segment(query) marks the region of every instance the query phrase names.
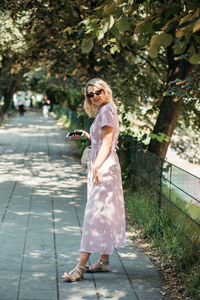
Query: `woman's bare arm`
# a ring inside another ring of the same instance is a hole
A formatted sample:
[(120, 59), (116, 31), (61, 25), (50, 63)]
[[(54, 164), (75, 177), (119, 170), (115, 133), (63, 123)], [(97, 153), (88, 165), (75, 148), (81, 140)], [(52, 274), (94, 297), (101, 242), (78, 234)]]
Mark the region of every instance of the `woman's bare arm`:
[[(91, 140), (90, 134), (89, 133), (85, 131), (80, 129), (76, 129), (76, 130), (73, 131), (76, 132), (84, 132), (84, 136), (90, 140)], [(73, 139), (79, 139), (82, 137), (78, 136), (77, 137), (73, 137)]]
[(110, 152), (112, 147), (112, 143), (113, 137), (114, 128), (113, 128), (109, 126), (104, 126), (102, 129), (102, 131), (103, 141), (93, 166), (94, 182), (94, 184), (96, 184), (100, 183), (98, 174), (98, 170), (101, 166), (108, 156)]
[(84, 136), (90, 140), (91, 140), (90, 134), (88, 132), (84, 131), (82, 132), (84, 132)]

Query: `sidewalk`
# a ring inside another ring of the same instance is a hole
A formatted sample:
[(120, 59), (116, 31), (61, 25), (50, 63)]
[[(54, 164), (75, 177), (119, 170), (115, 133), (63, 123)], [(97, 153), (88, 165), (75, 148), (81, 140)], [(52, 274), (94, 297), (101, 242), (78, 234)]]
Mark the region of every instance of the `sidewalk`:
[[(111, 273), (86, 274), (83, 282), (67, 283), (61, 278), (64, 271), (70, 271), (77, 263), (79, 255), (79, 248), (81, 233), (81, 228), (86, 200), (86, 175), (72, 149), (65, 138), (65, 133), (58, 127), (53, 119), (45, 120), (40, 112), (27, 112), (23, 117), (17, 116), (8, 122), (4, 127), (0, 127), (0, 260), (0, 300), (61, 300), (70, 299), (74, 300), (85, 299), (93, 300), (97, 299), (144, 300), (158, 300), (162, 299), (159, 291), (161, 284), (159, 276), (149, 258), (131, 242), (127, 243), (126, 247), (116, 252), (111, 258)], [(97, 259), (93, 254), (89, 262), (92, 263)]]

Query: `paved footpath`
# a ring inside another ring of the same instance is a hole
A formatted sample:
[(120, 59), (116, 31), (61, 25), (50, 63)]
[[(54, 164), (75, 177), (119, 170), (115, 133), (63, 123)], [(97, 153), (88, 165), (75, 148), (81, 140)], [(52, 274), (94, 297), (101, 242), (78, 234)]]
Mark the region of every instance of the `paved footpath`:
[[(79, 248), (81, 233), (81, 228), (86, 200), (86, 175), (80, 164), (80, 159), (75, 156), (69, 141), (66, 141), (64, 131), (60, 129), (52, 118), (45, 120), (40, 112), (27, 112), (22, 118), (17, 115), (0, 128), (0, 300), (41, 300), (90, 299), (151, 300), (162, 299), (160, 292), (161, 281), (158, 274), (148, 257), (132, 243), (128, 242), (125, 248), (115, 252), (111, 259), (112, 272), (108, 273), (86, 274), (83, 282), (67, 283), (61, 278), (64, 271), (70, 271), (77, 263), (79, 255)], [(94, 254), (90, 260), (91, 264), (97, 259)]]

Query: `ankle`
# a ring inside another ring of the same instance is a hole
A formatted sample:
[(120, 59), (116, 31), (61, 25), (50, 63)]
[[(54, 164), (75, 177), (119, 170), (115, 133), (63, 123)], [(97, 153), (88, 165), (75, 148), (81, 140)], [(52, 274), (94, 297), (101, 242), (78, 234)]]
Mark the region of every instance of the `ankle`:
[(79, 270), (83, 273), (84, 273), (86, 269), (85, 266), (84, 266), (80, 264), (77, 265), (77, 266)]
[(100, 260), (104, 262), (109, 262), (109, 255), (102, 254), (100, 257)]
[(100, 258), (100, 260), (99, 261), (106, 265), (110, 264), (109, 263), (109, 258)]

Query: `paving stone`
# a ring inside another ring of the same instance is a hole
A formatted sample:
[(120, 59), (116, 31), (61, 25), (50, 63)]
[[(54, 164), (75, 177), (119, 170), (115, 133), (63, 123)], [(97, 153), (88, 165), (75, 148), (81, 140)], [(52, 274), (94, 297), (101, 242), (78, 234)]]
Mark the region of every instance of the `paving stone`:
[(7, 270), (0, 270), (0, 299), (12, 299), (12, 300), (17, 298), (18, 287), (19, 283), (20, 271), (15, 270), (11, 271)]
[[(58, 300), (57, 296), (59, 293), (59, 300), (71, 299), (75, 300), (83, 299), (150, 300), (161, 300), (160, 292), (161, 281), (155, 267), (144, 253), (131, 243), (127, 243), (126, 247), (115, 252), (110, 258), (111, 272), (105, 273), (85, 274), (85, 278), (82, 282), (68, 283), (63, 280), (62, 275), (65, 271), (71, 271), (78, 262), (80, 254), (79, 250), (81, 235), (80, 225), (82, 225), (86, 201), (87, 189), (86, 184), (87, 180), (85, 171), (80, 164), (71, 147), (70, 142), (65, 139), (65, 133), (58, 127), (53, 119), (44, 119), (40, 111), (27, 112), (23, 117), (15, 116), (4, 127), (0, 127), (0, 143), (7, 146), (0, 146), (0, 222), (0, 248), (1, 252), (0, 263), (0, 300)], [(98, 260), (98, 255), (92, 255), (90, 259), (91, 264)]]

